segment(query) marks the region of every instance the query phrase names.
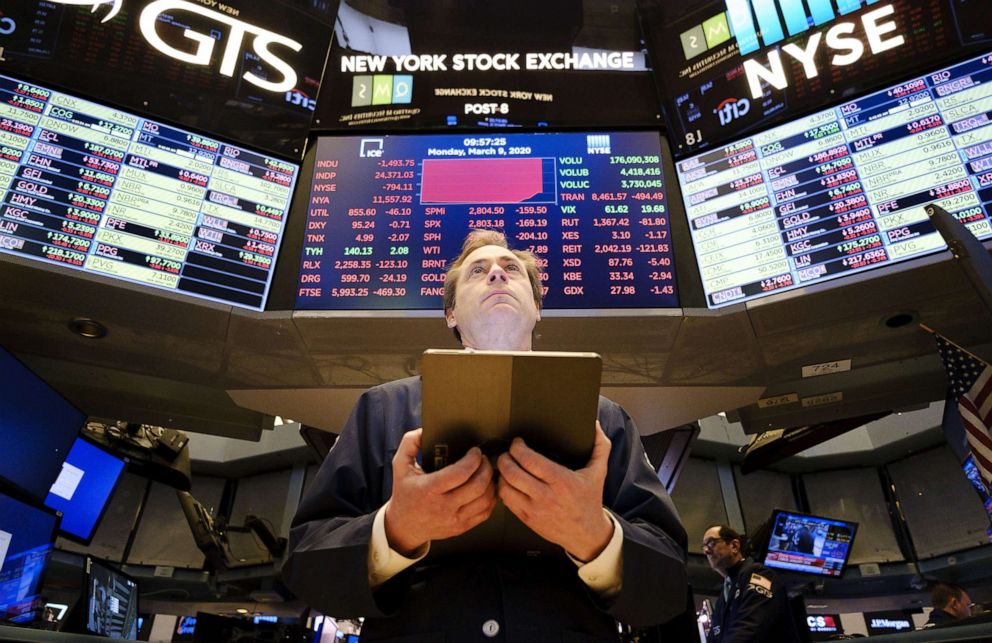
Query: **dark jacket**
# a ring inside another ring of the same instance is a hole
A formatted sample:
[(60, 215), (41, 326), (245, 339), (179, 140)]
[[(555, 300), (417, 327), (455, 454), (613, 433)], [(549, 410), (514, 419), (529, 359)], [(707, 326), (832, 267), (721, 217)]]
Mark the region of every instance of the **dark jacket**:
[[(478, 555), (434, 561), (430, 556), (372, 591), (367, 579), (367, 555), (374, 515), (391, 495), (391, 461), (404, 432), (420, 427), (420, 378), (409, 378), (373, 388), (363, 394), (303, 500), (290, 531), (290, 553), (283, 569), (285, 584), (320, 613), (338, 617), (365, 617), (362, 642), (390, 640), (411, 643), (422, 641), (527, 641), (617, 641), (616, 618), (635, 626), (666, 621), (685, 609), (687, 585), (685, 565), (686, 535), (676, 511), (644, 453), (636, 427), (621, 407), (601, 396), (598, 417), (612, 444), (603, 502), (623, 527), (623, 586), (618, 596), (604, 602), (578, 578), (576, 566), (563, 555)], [(493, 620), (499, 627), (495, 636), (483, 635), (483, 625)]]
[(934, 608), (931, 612), (924, 628), (929, 628), (938, 626), (953, 622), (957, 620), (955, 616), (947, 612), (942, 609)]
[(728, 575), (731, 579), (729, 601), (725, 602), (721, 591), (714, 610), (712, 625), (706, 643), (796, 643), (800, 641), (789, 607), (786, 589), (768, 568), (749, 559), (745, 559), (729, 570)]

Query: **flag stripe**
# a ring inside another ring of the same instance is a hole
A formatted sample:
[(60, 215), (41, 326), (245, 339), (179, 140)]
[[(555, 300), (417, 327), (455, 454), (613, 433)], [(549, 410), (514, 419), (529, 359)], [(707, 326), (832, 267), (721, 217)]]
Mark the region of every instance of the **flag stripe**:
[(978, 379), (968, 392), (967, 396), (974, 400), (980, 416), (987, 425), (989, 418), (989, 413), (992, 408), (992, 374), (992, 368), (985, 368), (982, 372)]
[(978, 421), (971, 408), (965, 404), (966, 398), (962, 398), (962, 400), (959, 404), (959, 410), (969, 438), (973, 438), (989, 450), (989, 457), (992, 457), (992, 435), (989, 434), (984, 424)]
[(968, 446), (971, 456), (979, 475), (988, 490), (992, 490), (992, 434), (989, 429), (992, 425), (992, 366), (952, 344), (940, 335), (935, 334), (939, 353), (948, 378), (950, 389), (956, 398)]

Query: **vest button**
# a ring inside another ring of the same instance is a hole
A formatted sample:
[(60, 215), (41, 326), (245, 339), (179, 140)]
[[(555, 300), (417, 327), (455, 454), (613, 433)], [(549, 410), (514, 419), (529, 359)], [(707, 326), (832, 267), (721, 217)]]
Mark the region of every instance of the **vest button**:
[(499, 633), (500, 627), (499, 623), (493, 619), (489, 619), (483, 624), (482, 629), (484, 635), (491, 638), (494, 637)]

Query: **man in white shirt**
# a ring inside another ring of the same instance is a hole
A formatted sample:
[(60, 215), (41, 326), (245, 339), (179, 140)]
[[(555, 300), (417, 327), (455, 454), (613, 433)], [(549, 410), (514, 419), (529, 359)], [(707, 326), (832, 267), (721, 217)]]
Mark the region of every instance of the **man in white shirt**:
[[(686, 602), (685, 533), (672, 503), (647, 460), (634, 424), (620, 407), (601, 396), (594, 449), (587, 466), (574, 472), (540, 455), (518, 439), (496, 461), (495, 469), (476, 447), (454, 464), (428, 475), (416, 464), (420, 446), (420, 378), (409, 378), (371, 389), (362, 396), (294, 519), (289, 557), (283, 571), (287, 585), (318, 611), (340, 617), (365, 616), (362, 641), (508, 641), (617, 640), (616, 618), (636, 627), (663, 622), (683, 611)], [(501, 233), (482, 231), (470, 234), (459, 257), (450, 265), (445, 282), (445, 319), (465, 347), (483, 350), (531, 350), (532, 331), (540, 317), (541, 281), (534, 255), (509, 249)], [(545, 540), (561, 546), (561, 555), (482, 554), (434, 560), (428, 556), (431, 542), (460, 535), (487, 519), (498, 500)]]

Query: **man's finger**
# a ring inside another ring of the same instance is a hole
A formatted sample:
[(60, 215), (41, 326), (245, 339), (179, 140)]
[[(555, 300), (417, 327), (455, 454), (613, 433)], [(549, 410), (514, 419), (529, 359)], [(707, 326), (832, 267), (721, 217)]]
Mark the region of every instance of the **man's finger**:
[(394, 463), (412, 467), (416, 464), (416, 459), (421, 449), (422, 437), (422, 429), (420, 428), (404, 433), (394, 456)]
[(534, 497), (546, 483), (533, 475), (527, 470), (522, 467), (510, 453), (504, 453), (499, 458), (497, 462), (500, 474), (500, 482), (504, 481), (509, 484), (522, 493), (530, 497)]
[(432, 484), (436, 493), (446, 493), (466, 483), (482, 465), (483, 457), (481, 451), (478, 447), (472, 447), (464, 456), (454, 463), (431, 474)]
[(492, 483), (493, 473), (493, 469), (488, 459), (483, 457), (479, 467), (465, 483), (447, 492), (447, 495), (456, 506), (462, 506), (485, 494), (487, 487)]
[(597, 469), (605, 472), (608, 467), (609, 455), (612, 448), (612, 443), (606, 435), (601, 426), (598, 419), (596, 423), (595, 441), (591, 456), (585, 468), (588, 469)]
[(498, 485), (498, 495), (508, 509), (524, 521), (527, 514), (526, 508), (531, 505), (531, 501), (528, 496), (512, 486), (505, 478), (501, 478)]
[(544, 482), (551, 482), (557, 479), (566, 469), (530, 448), (521, 438), (515, 438), (511, 444), (509, 451), (514, 460), (527, 472), (536, 478)]

